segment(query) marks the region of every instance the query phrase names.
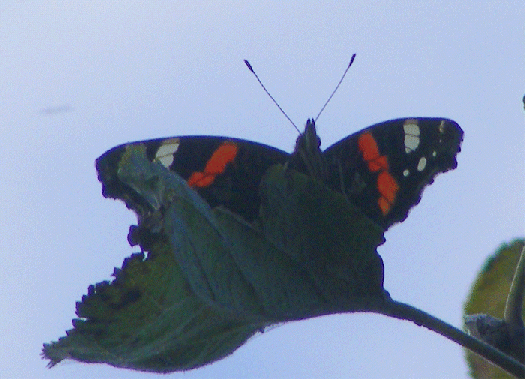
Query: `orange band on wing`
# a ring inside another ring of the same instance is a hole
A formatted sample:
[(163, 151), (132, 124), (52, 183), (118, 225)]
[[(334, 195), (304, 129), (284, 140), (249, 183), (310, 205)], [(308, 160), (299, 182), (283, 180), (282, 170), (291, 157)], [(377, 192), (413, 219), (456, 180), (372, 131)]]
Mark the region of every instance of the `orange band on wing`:
[(378, 200), (378, 205), (383, 215), (387, 215), (395, 202), (397, 193), (399, 189), (399, 185), (393, 176), (389, 172), (388, 157), (380, 155), (378, 146), (376, 141), (370, 132), (368, 132), (359, 136), (358, 141), (358, 148), (368, 166), (368, 169), (372, 172), (379, 172), (377, 180), (377, 189), (381, 196)]
[(233, 161), (237, 155), (238, 151), (238, 146), (229, 140), (219, 146), (208, 161), (203, 172), (194, 172), (188, 180), (187, 182), (190, 187), (206, 187), (212, 184), (217, 176), (225, 172), (227, 165)]

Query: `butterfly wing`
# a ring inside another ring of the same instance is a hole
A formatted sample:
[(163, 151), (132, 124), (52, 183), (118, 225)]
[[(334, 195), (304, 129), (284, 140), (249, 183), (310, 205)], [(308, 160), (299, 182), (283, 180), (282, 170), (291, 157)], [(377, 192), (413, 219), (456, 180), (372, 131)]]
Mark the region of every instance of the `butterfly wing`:
[(386, 230), (396, 222), (402, 222), (407, 216), (410, 209), (420, 202), (422, 192), (425, 186), (432, 183), (437, 174), (453, 169), (457, 166), (456, 156), (459, 151), (463, 136), (463, 131), (455, 121), (441, 118), (408, 118), (388, 121), (373, 125), (338, 142), (327, 149), (324, 153), (327, 164), (327, 182), (333, 189), (343, 192), (351, 202), (362, 209), (369, 217)]
[(130, 143), (118, 146), (103, 154), (97, 161), (97, 170), (104, 179), (103, 194), (113, 197), (123, 191), (116, 179), (115, 171), (122, 156), (127, 146), (135, 144), (142, 144), (146, 147), (147, 157), (152, 161), (158, 161), (170, 170), (175, 172), (188, 182), (211, 207), (222, 206), (250, 221), (254, 220), (257, 216), (260, 204), (259, 191), (259, 185), (263, 175), (270, 166), (280, 163), (284, 164), (289, 158), (290, 154), (280, 150), (266, 145), (240, 139), (206, 136), (183, 136), (150, 140)]

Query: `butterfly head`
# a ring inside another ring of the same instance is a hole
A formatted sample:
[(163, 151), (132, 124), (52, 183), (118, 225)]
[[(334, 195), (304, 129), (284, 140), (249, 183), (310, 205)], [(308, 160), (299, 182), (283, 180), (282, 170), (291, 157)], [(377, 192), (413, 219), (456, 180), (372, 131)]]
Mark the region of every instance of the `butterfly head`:
[(320, 149), (321, 140), (320, 139), (316, 132), (315, 124), (315, 120), (309, 119), (306, 124), (305, 130), (297, 139), (294, 151), (291, 160), (291, 167), (299, 171), (309, 175), (324, 182), (326, 176), (326, 165)]

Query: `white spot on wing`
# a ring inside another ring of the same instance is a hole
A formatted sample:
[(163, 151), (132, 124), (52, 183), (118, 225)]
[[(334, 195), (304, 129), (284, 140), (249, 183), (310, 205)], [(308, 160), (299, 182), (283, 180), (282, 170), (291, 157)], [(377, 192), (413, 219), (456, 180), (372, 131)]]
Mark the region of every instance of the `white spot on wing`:
[(403, 172), (403, 176), (406, 177), (408, 177), (410, 175), (410, 171), (407, 169), (406, 168)]
[(426, 159), (425, 157), (421, 157), (419, 161), (417, 166), (417, 170), (420, 172), (424, 170), (426, 166)]
[(403, 126), (405, 134), (405, 141), (404, 139), (405, 147), (405, 151), (407, 154), (413, 152), (418, 148), (420, 141), (420, 129), (417, 123), (417, 119), (409, 119), (405, 121)]
[(174, 159), (174, 155), (180, 145), (180, 138), (172, 138), (174, 139), (169, 139), (163, 142), (161, 146), (158, 149), (155, 156), (155, 161), (159, 162), (168, 169), (172, 164)]

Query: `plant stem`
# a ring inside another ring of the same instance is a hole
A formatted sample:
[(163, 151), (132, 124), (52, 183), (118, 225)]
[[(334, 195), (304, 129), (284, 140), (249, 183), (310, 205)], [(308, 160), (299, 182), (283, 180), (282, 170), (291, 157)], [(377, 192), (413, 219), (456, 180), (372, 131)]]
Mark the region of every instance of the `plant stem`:
[(390, 299), (386, 301), (383, 308), (376, 311), (387, 316), (414, 322), (417, 326), (423, 326), (430, 330), (438, 333), (447, 338), (468, 349), (513, 375), (519, 378), (525, 378), (525, 365), (523, 365), (513, 358), (508, 356), (497, 349), (471, 336), (449, 324), (419, 309), (404, 303), (395, 301)]

